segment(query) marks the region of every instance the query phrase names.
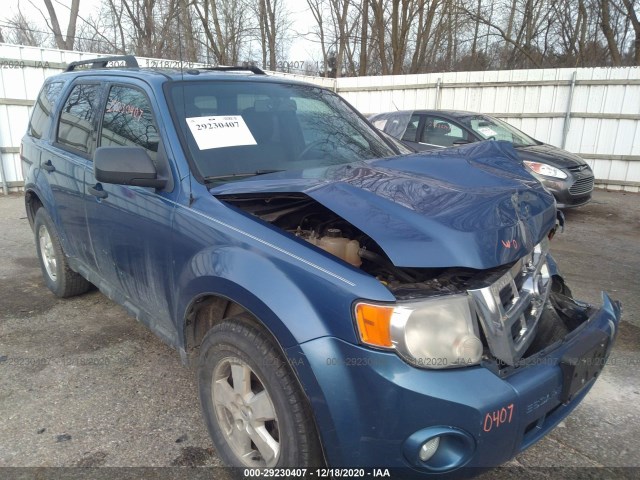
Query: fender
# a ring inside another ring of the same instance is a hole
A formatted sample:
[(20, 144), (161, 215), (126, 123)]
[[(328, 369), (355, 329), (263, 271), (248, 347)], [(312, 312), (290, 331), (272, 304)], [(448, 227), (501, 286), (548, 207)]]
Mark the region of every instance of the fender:
[[(215, 294), (236, 302), (260, 320), (273, 335), (284, 349), (312, 339), (328, 335), (330, 331), (339, 332), (338, 336), (351, 343), (357, 342), (350, 312), (355, 297), (345, 289), (339, 289), (327, 279), (316, 275), (310, 278), (308, 270), (294, 262), (283, 262), (267, 256), (256, 250), (251, 250), (234, 245), (225, 247), (210, 247), (196, 253), (178, 275), (177, 285), (185, 285), (177, 291), (176, 326), (184, 346), (184, 324), (187, 312), (196, 300), (207, 294)], [(326, 302), (327, 292), (333, 296), (333, 301)], [(297, 299), (292, 303), (291, 298)]]

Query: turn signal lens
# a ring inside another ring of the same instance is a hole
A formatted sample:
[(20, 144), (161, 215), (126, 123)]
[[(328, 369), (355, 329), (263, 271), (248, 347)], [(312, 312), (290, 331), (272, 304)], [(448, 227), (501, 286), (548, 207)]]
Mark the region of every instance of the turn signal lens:
[(386, 306), (363, 303), (358, 303), (355, 308), (356, 316), (360, 337), (363, 343), (379, 347), (389, 348), (392, 347), (391, 334), (390, 328), (391, 320), (394, 310), (394, 306)]

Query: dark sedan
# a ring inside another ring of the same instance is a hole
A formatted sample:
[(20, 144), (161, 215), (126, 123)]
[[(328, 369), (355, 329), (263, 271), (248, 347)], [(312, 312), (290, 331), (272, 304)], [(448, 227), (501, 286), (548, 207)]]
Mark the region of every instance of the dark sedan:
[(565, 208), (583, 205), (590, 201), (594, 183), (594, 175), (588, 164), (580, 157), (564, 150), (536, 140), (505, 122), (483, 114), (462, 111), (444, 110), (416, 110), (383, 113), (372, 116), (370, 120), (376, 127), (402, 142), (408, 147), (417, 151), (433, 150), (486, 140), (504, 140), (512, 143), (521, 160), (555, 197), (559, 208)]

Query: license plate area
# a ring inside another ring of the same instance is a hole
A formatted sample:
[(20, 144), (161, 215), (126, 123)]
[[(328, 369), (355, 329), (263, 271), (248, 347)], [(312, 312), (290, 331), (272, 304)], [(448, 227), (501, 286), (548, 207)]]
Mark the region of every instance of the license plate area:
[(587, 335), (582, 341), (571, 348), (563, 355), (560, 364), (563, 375), (563, 388), (561, 396), (561, 401), (565, 404), (569, 402), (598, 376), (604, 367), (606, 355), (609, 343), (609, 336), (605, 333), (601, 331), (594, 331)]

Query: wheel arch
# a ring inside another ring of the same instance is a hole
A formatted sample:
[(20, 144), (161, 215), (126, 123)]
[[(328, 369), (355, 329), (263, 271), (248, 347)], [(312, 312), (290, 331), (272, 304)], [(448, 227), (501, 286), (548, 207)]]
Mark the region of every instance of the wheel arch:
[(209, 292), (204, 293), (193, 299), (188, 307), (184, 320), (183, 337), (184, 347), (189, 363), (193, 363), (203, 339), (209, 330), (222, 321), (227, 318), (246, 313), (252, 318), (255, 323), (260, 325), (264, 330), (269, 331), (257, 317), (246, 310), (246, 308), (224, 295)]
[(25, 207), (28, 221), (32, 230), (34, 226), (35, 215), (38, 209), (44, 207), (44, 204), (36, 191), (32, 189), (25, 190)]
[(239, 246), (216, 247), (208, 248), (193, 255), (176, 276), (177, 289), (175, 300), (174, 320), (179, 337), (178, 345), (182, 348), (183, 360), (188, 360), (186, 354), (198, 346), (203, 334), (217, 322), (234, 312), (246, 311), (273, 336), (283, 349), (323, 336), (332, 335), (355, 341), (355, 330), (349, 318), (339, 318), (350, 311), (354, 298), (353, 293), (345, 289), (337, 288), (335, 283), (294, 262), (283, 262), (277, 258), (267, 256), (257, 250)]
[(207, 332), (216, 324), (227, 318), (245, 313), (261, 328), (270, 335), (284, 356), (284, 349), (298, 343), (293, 335), (278, 316), (263, 302), (251, 292), (241, 286), (223, 278), (204, 278), (197, 279), (196, 283), (205, 285), (209, 288), (198, 289), (198, 293), (193, 295), (182, 316), (181, 343), (184, 350), (183, 360), (190, 364), (197, 358), (199, 346)]
[[(326, 464), (326, 455), (321, 433), (308, 391), (304, 387), (305, 383), (300, 377), (296, 362), (303, 362), (299, 358), (292, 363), (288, 362), (287, 347), (295, 346), (296, 340), (290, 333), (282, 335), (285, 343), (272, 331), (274, 319), (270, 315), (276, 316), (264, 305), (258, 310), (264, 313), (266, 308), (270, 313), (266, 315), (271, 319), (271, 326), (256, 313), (255, 304), (251, 302), (245, 302), (241, 303), (233, 299), (227, 294), (212, 291), (202, 293), (193, 299), (189, 304), (184, 319), (183, 337), (184, 345), (181, 355), (184, 363), (190, 365), (195, 365), (199, 355), (200, 347), (205, 336), (215, 325), (229, 318), (240, 316), (256, 326), (271, 338), (273, 345), (279, 352), (294, 377), (310, 415), (323, 460)], [(301, 350), (297, 355), (302, 355)], [(258, 298), (252, 297), (258, 302)]]

